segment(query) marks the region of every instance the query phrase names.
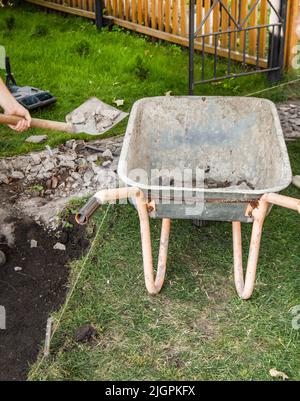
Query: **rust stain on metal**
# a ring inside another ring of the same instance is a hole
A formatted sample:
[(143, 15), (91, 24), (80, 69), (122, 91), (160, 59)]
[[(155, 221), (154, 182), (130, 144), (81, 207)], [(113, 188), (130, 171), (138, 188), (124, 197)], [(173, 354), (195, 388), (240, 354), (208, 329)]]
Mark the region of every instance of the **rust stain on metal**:
[(156, 210), (155, 203), (155, 201), (153, 200), (149, 202), (146, 204), (146, 205), (148, 213), (150, 213)]

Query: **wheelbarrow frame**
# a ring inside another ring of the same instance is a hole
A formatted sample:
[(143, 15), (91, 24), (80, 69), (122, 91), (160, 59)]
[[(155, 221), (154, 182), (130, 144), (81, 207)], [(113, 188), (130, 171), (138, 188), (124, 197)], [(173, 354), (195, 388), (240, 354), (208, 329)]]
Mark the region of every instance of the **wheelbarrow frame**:
[[(162, 219), (162, 223), (159, 252), (156, 277), (154, 273), (150, 229), (149, 214), (155, 206), (154, 202), (149, 202), (145, 199), (143, 191), (136, 187), (126, 187), (124, 188), (111, 189), (98, 191), (79, 212), (76, 216), (76, 221), (80, 224), (86, 224), (89, 218), (98, 208), (102, 204), (113, 201), (130, 198), (134, 201), (139, 215), (145, 283), (148, 292), (152, 295), (158, 294), (163, 286), (166, 272), (168, 249), (171, 220), (167, 218)], [(236, 289), (238, 294), (242, 299), (247, 300), (252, 296), (255, 282), (257, 265), (259, 254), (263, 226), (266, 215), (271, 205), (277, 205), (297, 211), (300, 215), (300, 200), (274, 193), (269, 193), (264, 195), (254, 204), (249, 204), (246, 212), (247, 216), (253, 220), (252, 232), (247, 266), (245, 278), (243, 269), (242, 256), (241, 222), (237, 221), (232, 222), (233, 236), (234, 272), (234, 277)]]

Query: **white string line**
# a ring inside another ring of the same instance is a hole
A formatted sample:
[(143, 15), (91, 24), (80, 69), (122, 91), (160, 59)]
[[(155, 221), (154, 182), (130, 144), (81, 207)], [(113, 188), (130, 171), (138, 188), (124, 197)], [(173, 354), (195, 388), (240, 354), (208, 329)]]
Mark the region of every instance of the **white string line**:
[[(85, 257), (81, 267), (78, 273), (70, 291), (67, 296), (66, 300), (59, 317), (55, 325), (49, 341), (49, 349), (50, 351), (51, 342), (56, 332), (60, 326), (61, 321), (65, 313), (73, 294), (79, 280), (83, 272), (87, 262), (94, 249), (94, 248), (102, 227), (106, 218), (111, 205), (112, 204), (108, 204), (104, 215), (92, 243), (88, 252)], [(37, 372), (45, 358), (45, 355), (43, 355), (39, 362), (37, 366), (34, 370), (32, 374), (33, 375)]]
[(298, 79), (290, 81), (274, 86), (268, 88), (255, 92), (245, 95), (243, 96), (248, 97), (258, 94), (275, 89), (281, 87), (298, 82), (300, 81), (300, 78), (298, 78)]

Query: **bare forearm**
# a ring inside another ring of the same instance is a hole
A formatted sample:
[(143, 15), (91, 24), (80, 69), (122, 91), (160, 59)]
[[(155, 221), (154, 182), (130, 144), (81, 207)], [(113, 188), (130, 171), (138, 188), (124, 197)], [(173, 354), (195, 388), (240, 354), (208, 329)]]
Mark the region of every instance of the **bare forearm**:
[(5, 84), (4, 83), (0, 77), (0, 105), (4, 110), (12, 108), (15, 105), (16, 101), (15, 99), (9, 91)]

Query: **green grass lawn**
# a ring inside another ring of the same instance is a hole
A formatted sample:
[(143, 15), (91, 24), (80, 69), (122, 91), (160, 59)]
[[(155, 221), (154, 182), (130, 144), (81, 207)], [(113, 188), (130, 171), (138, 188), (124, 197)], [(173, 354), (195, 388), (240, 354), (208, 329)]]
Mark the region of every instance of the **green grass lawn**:
[[(172, 226), (166, 284), (160, 295), (152, 297), (147, 294), (144, 285), (138, 218), (134, 209), (129, 206), (110, 207), (101, 230), (52, 341), (50, 358), (40, 360), (31, 368), (30, 380), (70, 380), (149, 379), (153, 380), (200, 379), (219, 380), (248, 379), (271, 380), (269, 369), (275, 368), (284, 372), (293, 380), (300, 380), (300, 331), (292, 328), (291, 308), (300, 304), (300, 257), (299, 236), (300, 220), (294, 212), (278, 208), (274, 208), (265, 225), (255, 293), (251, 301), (243, 302), (236, 295), (233, 284), (231, 227), (229, 223), (211, 223), (208, 227), (199, 229), (187, 221), (174, 221)], [(34, 116), (63, 120), (64, 115), (91, 96), (96, 96), (112, 105), (113, 99), (125, 99), (123, 111), (129, 111), (134, 101), (142, 97), (160, 95), (170, 90), (175, 95), (187, 94), (187, 51), (176, 46), (154, 43), (145, 37), (116, 29), (97, 33), (91, 22), (82, 19), (38, 12), (31, 6), (12, 10), (1, 10), (0, 29), (0, 44), (4, 44), (10, 57), (17, 81), (22, 85), (29, 84), (50, 90), (59, 100), (54, 107), (36, 112)], [(196, 93), (220, 95), (244, 95), (267, 87), (268, 83), (261, 74), (199, 87)], [(16, 134), (7, 128), (0, 127), (0, 156), (40, 149), (43, 145), (29, 145), (23, 141), (29, 134)], [(84, 324), (93, 324), (99, 333), (95, 342), (80, 344), (74, 341), (75, 329)], [(294, 172), (300, 172), (300, 141), (288, 146)], [(48, 145), (54, 146), (71, 137), (65, 134), (48, 132)], [(264, 93), (269, 99), (278, 100), (294, 94), (281, 89)], [(152, 224), (153, 248), (157, 250), (161, 222), (154, 220)], [(74, 261), (70, 268), (71, 287), (85, 260)], [(89, 232), (93, 226), (99, 227), (108, 206), (104, 206), (90, 223)], [(244, 225), (244, 248), (246, 256), (251, 226)], [(125, 132), (126, 120), (109, 133), (118, 134)], [(15, 27), (8, 32), (6, 19), (10, 16), (15, 16)], [(300, 198), (300, 192), (291, 186), (285, 193)], [(143, 58), (141, 64), (137, 60), (137, 55)], [(60, 311), (53, 316), (59, 320)]]
[[(116, 27), (110, 32), (106, 29), (99, 33), (92, 22), (78, 17), (56, 15), (37, 11), (34, 6), (26, 5), (19, 8), (9, 9), (1, 9), (0, 28), (0, 45), (5, 46), (7, 54), (10, 58), (18, 85), (30, 85), (49, 90), (58, 98), (57, 104), (52, 107), (32, 113), (34, 117), (64, 120), (65, 115), (90, 97), (95, 96), (112, 105), (115, 99), (124, 99), (123, 111), (130, 111), (133, 102), (143, 97), (162, 95), (171, 90), (173, 95), (187, 95), (188, 67), (188, 51), (175, 45), (154, 43), (148, 38)], [(267, 87), (268, 83), (263, 74), (249, 77), (228, 80), (211, 85), (198, 86), (195, 93), (209, 95), (244, 95)], [(24, 142), (31, 133), (45, 133), (45, 131), (33, 130), (29, 133), (17, 134), (8, 128), (0, 126), (0, 157), (41, 149), (46, 145), (35, 145)], [(71, 137), (68, 133), (46, 132), (49, 136), (47, 144), (55, 146)], [(286, 92), (281, 89), (263, 94), (275, 100), (286, 97)], [(110, 131), (108, 136), (125, 132), (126, 120)], [(196, 56), (196, 79), (200, 74), (200, 58)], [(225, 61), (218, 66), (220, 72), (226, 69), (228, 63)], [(212, 57), (207, 63), (207, 70), (213, 70)], [(90, 139), (92, 137), (80, 135), (80, 138)], [(14, 22), (10, 22), (13, 16)]]

